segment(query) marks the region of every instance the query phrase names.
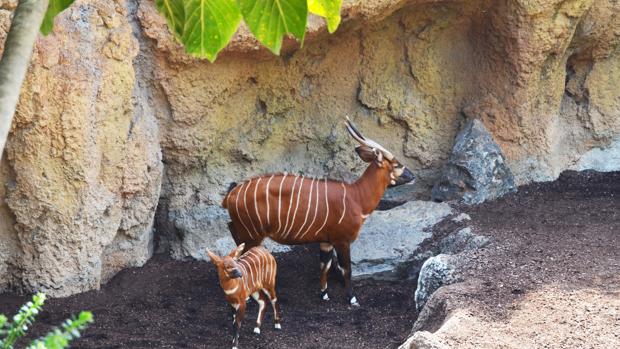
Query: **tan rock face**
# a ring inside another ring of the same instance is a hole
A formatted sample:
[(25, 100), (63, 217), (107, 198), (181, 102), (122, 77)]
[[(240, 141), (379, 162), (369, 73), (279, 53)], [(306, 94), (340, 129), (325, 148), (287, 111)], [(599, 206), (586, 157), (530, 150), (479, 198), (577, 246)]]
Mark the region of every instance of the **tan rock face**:
[(159, 195), (161, 168), (157, 129), (154, 117), (138, 104), (142, 102), (137, 95), (136, 74), (132, 63), (138, 52), (138, 44), (128, 20), (128, 12), (123, 2), (101, 1), (78, 1), (65, 14), (57, 19), (54, 34), (38, 40), (29, 74), (23, 88), (3, 166), (8, 180), (3, 188), (5, 201), (0, 203), (2, 217), (12, 218), (14, 225), (3, 220), (3, 225), (13, 226), (8, 231), (18, 252), (8, 265), (16, 286), (29, 290), (42, 290), (57, 296), (98, 288), (101, 282), (122, 268), (144, 263), (152, 253), (152, 219)]
[[(153, 211), (160, 200), (156, 223), (162, 246), (171, 248), (177, 258), (204, 254), (188, 250), (184, 241), (210, 241), (214, 239), (188, 239), (188, 226), (220, 227), (209, 214), (196, 214), (218, 204), (229, 182), (265, 172), (290, 171), (352, 180), (364, 168), (341, 124), (344, 116), (349, 114), (368, 135), (382, 143), (418, 175), (417, 191), (428, 193), (451, 149), (455, 136), (466, 118), (480, 118), (501, 147), (519, 183), (552, 178), (593, 147), (605, 147), (620, 135), (620, 24), (619, 5), (613, 0), (495, 1), (444, 1), (352, 0), (343, 2), (343, 24), (335, 35), (328, 35), (320, 19), (313, 18), (307, 41), (302, 48), (289, 40), (281, 57), (274, 57), (258, 46), (243, 28), (215, 64), (190, 58), (174, 40), (150, 0), (80, 1), (58, 18), (53, 36), (39, 40), (0, 175), (5, 184), (0, 201), (0, 253), (0, 282), (65, 294), (94, 288), (124, 266), (142, 264), (151, 254), (153, 243)], [(200, 233), (227, 237), (228, 232), (217, 230)]]

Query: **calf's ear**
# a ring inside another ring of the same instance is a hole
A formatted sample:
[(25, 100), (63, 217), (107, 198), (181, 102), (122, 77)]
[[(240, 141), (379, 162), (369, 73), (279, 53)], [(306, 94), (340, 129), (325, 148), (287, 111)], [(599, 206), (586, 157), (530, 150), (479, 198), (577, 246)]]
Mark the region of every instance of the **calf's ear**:
[(233, 250), (229, 255), (231, 257), (236, 260), (237, 259), (240, 257), (245, 247), (245, 243), (242, 243)]
[(220, 257), (213, 253), (209, 250), (207, 249), (206, 251), (211, 260), (212, 263), (217, 265), (220, 259)]

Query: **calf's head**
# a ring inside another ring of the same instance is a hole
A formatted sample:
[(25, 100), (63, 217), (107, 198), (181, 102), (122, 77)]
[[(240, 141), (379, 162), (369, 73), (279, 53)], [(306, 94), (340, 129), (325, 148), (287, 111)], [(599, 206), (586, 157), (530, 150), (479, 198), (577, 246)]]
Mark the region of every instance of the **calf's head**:
[(348, 133), (361, 144), (355, 148), (356, 152), (363, 161), (370, 163), (374, 161), (379, 167), (384, 168), (388, 171), (390, 178), (389, 186), (391, 187), (413, 182), (415, 178), (414, 174), (397, 160), (392, 153), (376, 142), (363, 136), (348, 118), (345, 123)]
[(244, 243), (237, 247), (232, 250), (228, 256), (220, 257), (208, 250), (207, 249), (207, 253), (210, 257), (211, 261), (216, 267), (220, 280), (221, 281), (239, 278), (242, 276), (241, 272), (237, 263), (237, 261), (241, 255), (245, 245)]

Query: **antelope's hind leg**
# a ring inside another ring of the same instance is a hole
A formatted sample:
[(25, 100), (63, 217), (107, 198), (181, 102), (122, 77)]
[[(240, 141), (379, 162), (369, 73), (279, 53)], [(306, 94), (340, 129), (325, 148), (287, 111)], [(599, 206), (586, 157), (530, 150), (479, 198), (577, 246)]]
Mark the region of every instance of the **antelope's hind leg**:
[(275, 289), (271, 290), (267, 289), (263, 289), (264, 294), (265, 294), (271, 303), (274, 311), (274, 320), (275, 324), (274, 328), (280, 330), (281, 328), (281, 313), (279, 304), (275, 291)]
[(329, 271), (332, 265), (332, 262), (334, 258), (334, 248), (331, 244), (327, 243), (320, 243), (320, 265), (321, 273), (320, 280), (321, 298), (326, 301), (330, 299), (327, 291), (327, 287)]
[(267, 303), (269, 300), (266, 294), (262, 293), (264, 292), (257, 291), (252, 294), (252, 296), (259, 306), (257, 319), (256, 326), (254, 329), (254, 333), (259, 334), (260, 334), (260, 328), (264, 318)]

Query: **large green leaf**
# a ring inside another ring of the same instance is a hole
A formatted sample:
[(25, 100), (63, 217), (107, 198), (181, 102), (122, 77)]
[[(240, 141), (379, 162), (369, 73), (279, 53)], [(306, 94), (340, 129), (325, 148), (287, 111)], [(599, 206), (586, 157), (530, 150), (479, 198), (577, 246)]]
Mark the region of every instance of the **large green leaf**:
[(310, 12), (320, 16), (324, 17), (327, 23), (328, 29), (331, 34), (338, 28), (341, 20), (340, 11), (342, 0), (308, 0), (308, 8)]
[(280, 54), (282, 39), (285, 34), (291, 34), (303, 42), (306, 27), (308, 12), (308, 7), (307, 0), (237, 0), (244, 19), (250, 30), (258, 40), (270, 49), (274, 54)]
[(167, 21), (169, 26), (173, 32), (177, 37), (181, 37), (183, 30), (185, 21), (185, 17), (184, 0), (155, 0), (156, 5), (159, 11), (163, 14)]
[(53, 29), (54, 17), (72, 4), (75, 0), (49, 0), (49, 5), (40, 28), (40, 30), (44, 35), (48, 35)]
[(212, 62), (216, 59), (217, 55), (228, 43), (236, 31), (241, 19), (241, 15), (235, 0), (156, 0), (157, 8), (166, 18), (170, 28), (184, 45), (187, 52), (194, 56), (208, 59)]

